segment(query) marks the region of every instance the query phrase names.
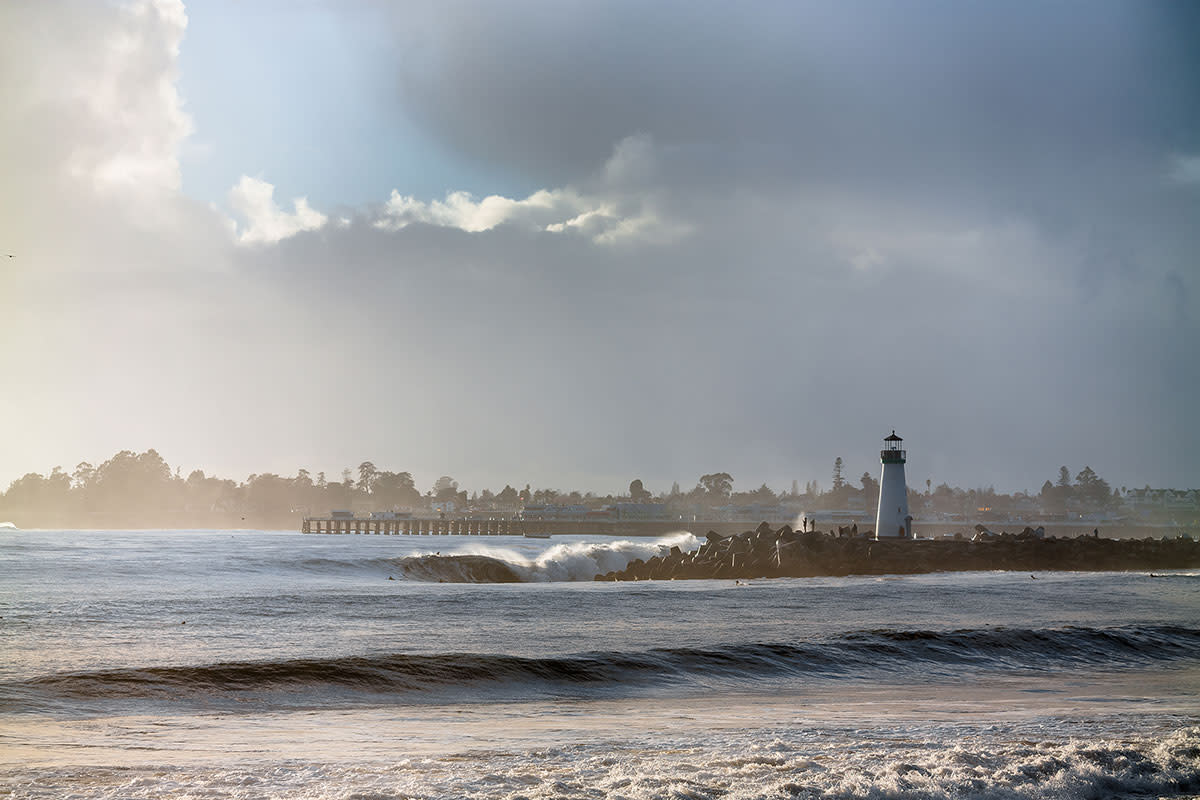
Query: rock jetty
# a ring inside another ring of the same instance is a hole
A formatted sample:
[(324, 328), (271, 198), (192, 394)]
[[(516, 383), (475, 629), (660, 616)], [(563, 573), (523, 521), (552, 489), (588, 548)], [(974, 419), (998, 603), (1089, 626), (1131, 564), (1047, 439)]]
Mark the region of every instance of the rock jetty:
[(709, 531), (706, 542), (690, 553), (673, 546), (667, 555), (634, 560), (623, 569), (596, 576), (597, 581), (696, 579), (734, 579), (927, 573), (945, 571), (1006, 570), (1034, 572), (1048, 570), (1081, 571), (1162, 570), (1200, 567), (1200, 542), (1184, 536), (1155, 539), (1109, 539), (1094, 537), (1058, 538), (1042, 536), (1028, 528), (1018, 534), (980, 533), (970, 539), (910, 540), (898, 539), (875, 540), (872, 534), (858, 536), (828, 532), (794, 532), (788, 525), (775, 530), (764, 522), (754, 530), (727, 537)]

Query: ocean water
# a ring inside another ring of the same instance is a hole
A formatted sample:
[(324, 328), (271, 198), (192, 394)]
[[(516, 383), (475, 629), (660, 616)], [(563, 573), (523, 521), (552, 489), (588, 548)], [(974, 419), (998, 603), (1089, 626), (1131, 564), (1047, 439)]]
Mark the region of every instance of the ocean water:
[[(1200, 573), (977, 573), (742, 581), (595, 583), (590, 577), (678, 545), (696, 545), (688, 533), (654, 540), (487, 537), (307, 536), (287, 532), (7, 531), (0, 534), (0, 796), (18, 798), (350, 798), (1144, 798), (1200, 796)], [(472, 583), (499, 564), (509, 567), (519, 583)]]

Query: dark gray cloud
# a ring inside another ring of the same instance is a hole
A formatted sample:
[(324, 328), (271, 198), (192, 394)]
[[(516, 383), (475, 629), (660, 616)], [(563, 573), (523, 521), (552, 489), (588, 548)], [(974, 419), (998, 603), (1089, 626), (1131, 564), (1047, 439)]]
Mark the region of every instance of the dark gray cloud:
[[(663, 207), (712, 225), (770, 200), (822, 220), (826, 228), (916, 211), (945, 228), (974, 229), (1015, 221), (1034, 226), (1044, 241), (1065, 251), (1053, 269), (1085, 296), (1096, 296), (1101, 286), (1137, 279), (1158, 283), (1169, 273), (1194, 281), (1196, 187), (1171, 185), (1171, 164), (1200, 150), (1200, 12), (1186, 5), (1167, 3), (949, 3), (806, 5), (760, 2), (727, 7), (681, 3), (524, 3), (496, 6), (448, 2), (416, 20), (405, 17), (398, 74), (399, 102), (439, 137), (473, 159), (522, 166), (537, 187), (586, 182), (622, 138), (637, 134), (654, 141)], [(767, 247), (788, 235), (776, 230)]]
[(1194, 43), (1200, 30), (1195, 9), (1169, 3), (1007, 3), (1001, 4), (859, 3), (837, 7), (763, 2), (726, 6), (686, 3), (513, 3), (497, 6), (449, 2), (418, 24), (407, 26), (400, 72), (401, 102), (446, 139), (478, 159), (519, 162), (543, 183), (562, 184), (607, 155), (614, 141), (641, 131), (663, 144), (685, 146), (738, 170), (816, 180), (929, 180), (933, 185), (974, 181), (1015, 169), (1017, 179), (1076, 170), (1095, 160), (1160, 155), (1195, 147), (1200, 119), (1194, 99), (1200, 64)]
[[(651, 482), (689, 481), (705, 470), (727, 469), (744, 482), (823, 478), (833, 458), (841, 454), (854, 471), (873, 470), (878, 438), (894, 425), (913, 443), (915, 477), (1033, 490), (1064, 461), (1077, 469), (1087, 462), (1120, 485), (1143, 475), (1188, 475), (1195, 467), (1196, 434), (1180, 428), (1191, 400), (1162, 389), (1200, 380), (1186, 354), (1195, 350), (1194, 329), (1127, 308), (1106, 294), (1089, 303), (1053, 280), (982, 281), (972, 272), (946, 274), (912, 265), (850, 274), (833, 251), (762, 241), (775, 222), (756, 219), (697, 234), (668, 248), (598, 248), (582, 237), (549, 237), (508, 226), (481, 233), (417, 225), (386, 234), (361, 222), (343, 230), (300, 235), (283, 243), (263, 286), (282, 286), (296, 309), (315, 309), (333, 295), (352, 312), (315, 324), (377, 389), (354, 398), (355, 414), (393, 422), (347, 444), (396, 452), (437, 452), (445, 467), (467, 477), (525, 471), (536, 484), (619, 478), (631, 469)], [(331, 394), (326, 414), (343, 401)]]

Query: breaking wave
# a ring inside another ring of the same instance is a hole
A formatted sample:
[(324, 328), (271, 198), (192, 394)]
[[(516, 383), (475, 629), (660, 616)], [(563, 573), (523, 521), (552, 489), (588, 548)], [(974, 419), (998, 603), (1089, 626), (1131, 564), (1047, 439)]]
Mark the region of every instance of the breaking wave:
[(1077, 667), (1121, 668), (1200, 659), (1200, 629), (1169, 626), (1135, 626), (1114, 628), (980, 629), (949, 631), (864, 630), (797, 644), (749, 643), (703, 649), (659, 648), (636, 652), (604, 651), (549, 657), (460, 653), (383, 655), (132, 668), (54, 674), (0, 685), (0, 707), (15, 710), (41, 698), (154, 698), (175, 700), (208, 698), (245, 693), (280, 693), (299, 703), (309, 693), (333, 690), (395, 695), (416, 700), (421, 693), (466, 692), (464, 699), (492, 699), (496, 696), (555, 695), (651, 684), (677, 684), (695, 688), (746, 685), (782, 677), (847, 677), (921, 669), (1069, 669)]
[(529, 557), (513, 549), (474, 543), (461, 546), (451, 553), (426, 554), (386, 560), (405, 577), (412, 580), (458, 582), (517, 582), (590, 581), (597, 575), (624, 568), (635, 559), (644, 559), (667, 554), (673, 546), (688, 550), (699, 547), (699, 540), (688, 531), (667, 536), (639, 541), (583, 542), (555, 544), (536, 557)]

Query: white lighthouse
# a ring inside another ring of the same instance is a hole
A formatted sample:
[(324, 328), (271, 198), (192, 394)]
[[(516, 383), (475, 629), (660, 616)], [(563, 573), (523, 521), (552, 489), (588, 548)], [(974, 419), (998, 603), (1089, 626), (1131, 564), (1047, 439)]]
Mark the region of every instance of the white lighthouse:
[(911, 526), (912, 518), (908, 513), (907, 492), (904, 468), (906, 460), (906, 452), (902, 447), (903, 440), (893, 430), (891, 435), (884, 439), (884, 446), (881, 452), (882, 471), (880, 480), (879, 501), (875, 531), (877, 538), (912, 538)]

